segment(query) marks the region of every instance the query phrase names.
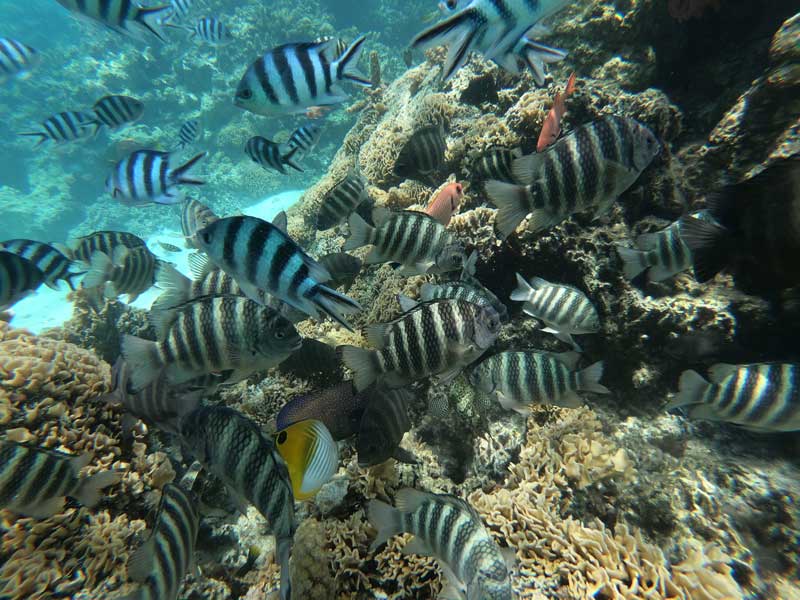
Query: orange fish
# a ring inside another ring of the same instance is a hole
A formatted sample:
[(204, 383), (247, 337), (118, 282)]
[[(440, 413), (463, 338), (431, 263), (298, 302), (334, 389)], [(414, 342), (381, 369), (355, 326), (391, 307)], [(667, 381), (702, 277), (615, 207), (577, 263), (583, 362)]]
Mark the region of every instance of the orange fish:
[(318, 119), (323, 117), (330, 109), (329, 107), (321, 106), (311, 106), (306, 109), (306, 117), (310, 119)]
[(445, 186), (430, 203), (424, 212), (429, 215), (441, 223), (442, 225), (447, 226), (453, 214), (458, 208), (463, 197), (463, 185), (457, 182), (453, 182)]
[(556, 93), (552, 107), (545, 119), (537, 144), (537, 152), (541, 152), (556, 141), (561, 131), (561, 120), (566, 111), (566, 98), (570, 96), (574, 91), (576, 83), (576, 74), (572, 73), (568, 80), (564, 93)]

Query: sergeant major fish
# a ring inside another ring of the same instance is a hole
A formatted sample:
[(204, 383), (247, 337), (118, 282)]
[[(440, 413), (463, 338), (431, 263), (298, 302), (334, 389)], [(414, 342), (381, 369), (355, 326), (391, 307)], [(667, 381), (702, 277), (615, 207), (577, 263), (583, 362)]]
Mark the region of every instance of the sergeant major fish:
[(195, 199), (186, 199), (182, 205), (181, 210), (181, 229), (184, 236), (187, 247), (196, 248), (197, 244), (195, 237), (198, 231), (203, 229), (215, 221), (219, 220), (219, 217), (206, 205)]
[(522, 157), (522, 150), (519, 148), (508, 148), (495, 146), (487, 149), (473, 162), (471, 169), (471, 175), (482, 180), (497, 180), (510, 183), (517, 183), (513, 173), (513, 162), (517, 159)]
[(144, 247), (130, 249), (123, 246), (114, 249), (111, 256), (100, 252), (95, 252), (92, 257), (90, 267), (82, 282), (82, 287), (87, 289), (103, 287), (104, 296), (112, 301), (122, 294), (128, 294), (128, 304), (135, 302), (139, 295), (151, 288), (155, 282), (156, 267), (160, 262), (150, 250)]
[(13, 78), (25, 78), (29, 73), (40, 61), (40, 55), (35, 49), (20, 42), (12, 38), (0, 37), (0, 83), (7, 81)]
[(379, 386), (372, 386), (361, 393), (370, 393), (371, 399), (366, 404), (359, 424), (356, 445), (359, 466), (364, 468), (381, 464), (391, 458), (412, 465), (417, 462), (414, 456), (399, 445), (412, 424), (408, 415), (408, 406), (411, 400), (411, 393), (406, 389), (385, 389)]
[(70, 272), (73, 262), (57, 249), (51, 245), (31, 240), (20, 239), (0, 241), (0, 249), (16, 254), (28, 260), (41, 270), (44, 275), (44, 284), (53, 289), (58, 289), (58, 280), (65, 280), (73, 291), (75, 287), (72, 279), (81, 275), (81, 273)]
[(44, 272), (27, 259), (7, 251), (0, 251), (0, 311), (6, 310), (23, 298), (33, 293), (45, 280)]
[(199, 140), (202, 136), (202, 128), (199, 120), (195, 119), (191, 119), (184, 122), (179, 129), (177, 145), (178, 149), (183, 149)]
[(109, 256), (113, 255), (114, 249), (121, 246), (129, 249), (146, 247), (145, 241), (132, 233), (116, 231), (105, 230), (96, 232), (69, 241), (63, 248), (59, 247), (63, 254), (74, 260), (87, 264), (91, 262), (92, 257), (97, 251)]
[(129, 96), (117, 95), (106, 95), (94, 103), (93, 110), (98, 123), (111, 129), (118, 129), (124, 126), (135, 122), (144, 114), (144, 104), (138, 100)]
[(172, 15), (173, 8), (168, 5), (163, 5), (148, 7), (142, 7), (134, 0), (56, 0), (66, 9), (91, 20), (97, 21), (113, 31), (140, 39), (145, 39), (151, 35), (163, 42), (167, 42), (162, 34), (161, 27)]
[(323, 198), (317, 217), (316, 228), (321, 231), (329, 229), (343, 222), (363, 202), (368, 198), (366, 182), (362, 176), (353, 170), (330, 189)]
[(427, 126), (415, 131), (402, 147), (396, 160), (393, 171), (398, 177), (409, 178), (424, 178), (424, 180), (431, 180), (433, 176), (443, 165), (447, 146), (445, 136), (444, 126), (440, 124)]
[(462, 300), (481, 306), (489, 306), (496, 310), (502, 322), (508, 321), (508, 311), (505, 305), (489, 290), (482, 285), (477, 285), (463, 280), (461, 281), (445, 282), (440, 284), (426, 283), (420, 288), (420, 299), (424, 302), (442, 299)]
[(331, 275), (331, 284), (336, 287), (343, 286), (345, 291), (349, 290), (361, 270), (363, 263), (358, 257), (342, 252), (338, 252), (324, 255), (319, 258), (319, 262)]
[(313, 122), (309, 122), (292, 132), (288, 141), (289, 148), (297, 148), (300, 153), (305, 155), (309, 153), (315, 148), (318, 143), (322, 133), (322, 126)]
[(23, 132), (18, 135), (39, 138), (36, 147), (48, 141), (60, 144), (90, 137), (96, 132), (99, 126), (98, 121), (88, 113), (76, 111), (66, 111), (48, 117), (42, 124), (43, 131), (35, 132)]
[(228, 27), (218, 19), (214, 17), (203, 17), (198, 20), (193, 27), (187, 27), (186, 29), (191, 32), (191, 36), (202, 40), (213, 46), (221, 46), (232, 42), (234, 38)]
[(260, 136), (254, 136), (247, 141), (245, 147), (245, 152), (251, 159), (254, 162), (265, 169), (272, 169), (282, 174), (287, 174), (285, 166), (289, 166), (295, 170), (303, 173), (304, 169), (293, 159), (298, 152), (298, 148), (286, 148), (281, 144), (279, 144)]
[(171, 153), (152, 150), (138, 150), (118, 162), (106, 181), (106, 189), (114, 198), (118, 198), (128, 205), (141, 206), (152, 202), (160, 204), (174, 204), (183, 201), (183, 195), (177, 186), (184, 185), (203, 185), (202, 181), (189, 177), (189, 172), (207, 153), (202, 153), (195, 156), (179, 167), (174, 168), (170, 167)]

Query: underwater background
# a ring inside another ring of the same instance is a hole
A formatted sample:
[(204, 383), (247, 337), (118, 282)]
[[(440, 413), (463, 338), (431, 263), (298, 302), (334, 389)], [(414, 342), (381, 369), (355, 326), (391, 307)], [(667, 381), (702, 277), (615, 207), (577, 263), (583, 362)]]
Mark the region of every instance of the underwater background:
[[(571, 344), (546, 332), (511, 299), (517, 273), (577, 288), (591, 300), (601, 322), (593, 334), (579, 336), (582, 368), (603, 360), (602, 384), (610, 394), (590, 394), (575, 408), (543, 402), (524, 415), (488, 401), (467, 371), (444, 383), (414, 380), (402, 448), (414, 458), (362, 466), (353, 439), (338, 442), (337, 471), (311, 500), (296, 503), (291, 573), (293, 599), (436, 599), (448, 578), (438, 559), (402, 551), (402, 537), (371, 550), (377, 532), (366, 513), (375, 499), (393, 504), (399, 489), (410, 488), (466, 499), (498, 546), (511, 548), (510, 582), (517, 599), (800, 599), (800, 427), (755, 431), (666, 409), (687, 369), (705, 374), (713, 364), (800, 363), (800, 280), (765, 283), (753, 275), (766, 267), (757, 259), (744, 260), (701, 283), (689, 269), (660, 281), (627, 277), (618, 247), (709, 206), (714, 192), (796, 159), (800, 145), (800, 18), (796, 2), (727, 0), (575, 0), (546, 21), (545, 44), (566, 51), (566, 58), (548, 65), (546, 83), (538, 87), (529, 70), (514, 76), (476, 51), (446, 82), (440, 77), (447, 50), (408, 51), (410, 39), (454, 10), (430, 0), (319, 1), (195, 0), (188, 19), (213, 15), (229, 27), (233, 40), (217, 48), (178, 29), (165, 28), (166, 43), (119, 34), (70, 13), (54, 0), (0, 1), (0, 37), (18, 39), (42, 55), (30, 74), (0, 83), (0, 239), (22, 238), (61, 244), (103, 229), (130, 232), (144, 239), (154, 255), (188, 275), (190, 252), (181, 228), (181, 204), (126, 206), (106, 191), (106, 179), (116, 163), (142, 147), (174, 152), (178, 164), (207, 151), (194, 173), (205, 183), (187, 191), (220, 216), (249, 215), (271, 221), (286, 209), (289, 237), (314, 258), (340, 252), (353, 224), (317, 230), (319, 210), (336, 184), (357, 170), (370, 197), (357, 212), (367, 218), (372, 207), (421, 211), (451, 182), (463, 183), (463, 197), (446, 227), (479, 260), (473, 276), (502, 302), (510, 315), (486, 354), (525, 349), (561, 354)], [(77, 455), (93, 453), (85, 475), (111, 470), (120, 475), (92, 509), (72, 499), (57, 513), (42, 519), (0, 509), (0, 599), (121, 598), (137, 591), (128, 568), (130, 556), (152, 532), (163, 489), (180, 481), (193, 460), (177, 435), (128, 416), (122, 406), (102, 400), (117, 384), (111, 374), (125, 334), (157, 339), (148, 312), (163, 288), (151, 287), (134, 303), (95, 297), (61, 283), (58, 292), (42, 286), (0, 318), (0, 433), (5, 441)], [(542, 231), (521, 227), (507, 237), (497, 233), (496, 206), (476, 166), (495, 147), (533, 154), (550, 109), (573, 71), (578, 81), (560, 123), (563, 136), (610, 115), (637, 120), (657, 138), (660, 150), (601, 218), (579, 212)], [(255, 58), (279, 44), (335, 37), (349, 42), (366, 33), (360, 65), (372, 88), (343, 84), (349, 98), (321, 115), (321, 142), (301, 159), (304, 171), (264, 169), (244, 153), (245, 142), (256, 134), (283, 143), (309, 119), (305, 113), (263, 117), (233, 105), (238, 83)], [(449, 277), (406, 274), (386, 264), (366, 264), (343, 291), (363, 308), (347, 318), (353, 332), (325, 319), (296, 322), (297, 333), (326, 347), (211, 390), (204, 402), (234, 408), (272, 435), (277, 414), (289, 401), (354, 378), (332, 350), (340, 345), (371, 346), (365, 328), (399, 318), (398, 294), (420, 299), (423, 286)], [(203, 470), (193, 488), (201, 517), (193, 562), (175, 599), (251, 599), (279, 597), (280, 567), (270, 529), (253, 505), (246, 512), (218, 480)], [(61, 110), (87, 111), (107, 93), (133, 96), (145, 105), (143, 117), (127, 127), (59, 145), (22, 136)], [(433, 176), (406, 177), (394, 169), (401, 150), (420, 129), (443, 123), (446, 151)], [(797, 169), (780, 187), (800, 228)], [(179, 130), (191, 118), (200, 121), (201, 136), (180, 150)], [(787, 394), (800, 406), (795, 382)], [(347, 250), (367, 263), (366, 251)]]

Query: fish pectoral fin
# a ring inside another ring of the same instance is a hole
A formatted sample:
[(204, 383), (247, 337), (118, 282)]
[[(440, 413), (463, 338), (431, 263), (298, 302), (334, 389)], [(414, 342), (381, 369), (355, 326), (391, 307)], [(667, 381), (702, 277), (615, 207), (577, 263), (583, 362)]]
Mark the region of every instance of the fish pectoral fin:
[(128, 575), (131, 580), (142, 583), (150, 576), (153, 575), (155, 567), (155, 536), (151, 534), (149, 538), (136, 550), (131, 555), (128, 561), (127, 566)]
[(27, 516), (41, 519), (48, 518), (64, 510), (65, 499), (62, 495), (44, 500), (32, 506), (26, 506), (20, 509), (21, 513)]
[(531, 413), (531, 409), (527, 406), (505, 395), (502, 391), (496, 390), (493, 395), (499, 404), (504, 408), (508, 410), (513, 410), (518, 413), (526, 416)]
[(457, 576), (450, 567), (441, 561), (438, 561), (441, 567), (444, 575), (444, 579), (443, 586), (436, 600), (462, 600), (467, 597), (466, 593), (467, 591), (466, 587)]
[(422, 556), (434, 556), (433, 550), (422, 540), (418, 537), (415, 537), (405, 545), (401, 550), (402, 554), (407, 555), (412, 554)]
[(403, 276), (407, 276), (424, 275), (436, 264), (432, 261), (425, 261), (423, 262), (418, 262), (411, 265), (402, 265), (397, 273)]

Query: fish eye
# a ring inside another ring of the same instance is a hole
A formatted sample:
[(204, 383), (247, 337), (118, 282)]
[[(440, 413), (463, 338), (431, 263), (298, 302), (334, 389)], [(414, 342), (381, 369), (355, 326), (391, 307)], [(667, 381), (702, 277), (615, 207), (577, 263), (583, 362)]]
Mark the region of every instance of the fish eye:
[(275, 337), (279, 340), (280, 340), (284, 339), (286, 335), (284, 331), (280, 330), (279, 330), (275, 333)]
[(253, 94), (252, 90), (248, 88), (245, 88), (239, 92), (238, 96), (243, 99), (248, 100), (252, 98)]
[(277, 444), (282, 444), (286, 442), (287, 438), (287, 434), (285, 431), (281, 431), (278, 435), (277, 440)]

